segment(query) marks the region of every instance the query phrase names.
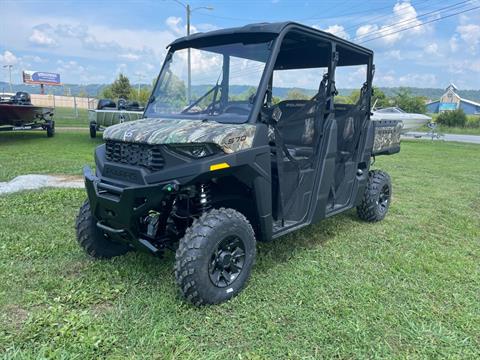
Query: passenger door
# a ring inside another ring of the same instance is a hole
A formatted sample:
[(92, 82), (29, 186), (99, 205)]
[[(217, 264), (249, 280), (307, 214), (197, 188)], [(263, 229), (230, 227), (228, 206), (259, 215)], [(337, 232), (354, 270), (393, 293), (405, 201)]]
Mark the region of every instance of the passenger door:
[(284, 144), (284, 149), (279, 148), (271, 128), (272, 141), (275, 145), (272, 158), (273, 198), (274, 218), (284, 220), (284, 226), (301, 222), (306, 219), (311, 201), (317, 163), (316, 150), (320, 140), (320, 133), (317, 121), (318, 110), (316, 101), (310, 101), (318, 92), (320, 80), (326, 69), (322, 68), (314, 69), (278, 70), (274, 72), (272, 89), (273, 99), (276, 109), (276, 126)]

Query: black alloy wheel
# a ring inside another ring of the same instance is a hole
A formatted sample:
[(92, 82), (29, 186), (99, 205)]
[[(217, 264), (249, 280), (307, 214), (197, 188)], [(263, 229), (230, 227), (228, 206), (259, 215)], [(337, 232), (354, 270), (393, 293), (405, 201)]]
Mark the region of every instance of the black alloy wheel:
[(214, 285), (220, 288), (226, 287), (232, 284), (238, 277), (242, 271), (245, 261), (245, 246), (242, 240), (237, 235), (232, 235), (222, 240), (215, 249), (211, 257), (209, 267), (209, 273), (210, 279)]

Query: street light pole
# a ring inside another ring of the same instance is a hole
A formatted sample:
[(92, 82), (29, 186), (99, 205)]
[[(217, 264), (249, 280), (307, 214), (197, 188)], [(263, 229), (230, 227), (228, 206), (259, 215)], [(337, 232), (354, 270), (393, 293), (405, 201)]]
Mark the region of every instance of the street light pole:
[(140, 94), (141, 86), (141, 82), (144, 78), (144, 75), (140, 73), (135, 74), (137, 75), (138, 86), (137, 93), (138, 100), (140, 101)]
[[(191, 13), (196, 10), (203, 9), (209, 10), (213, 10), (213, 7), (208, 6), (208, 7), (203, 6), (192, 9), (188, 3), (186, 4), (178, 0), (172, 0), (174, 1), (185, 8), (186, 10), (187, 35), (188, 37), (190, 34)], [(188, 48), (187, 49), (187, 61), (188, 65), (187, 82), (187, 99), (189, 106), (191, 103), (191, 51), (190, 47)]]
[(8, 68), (9, 72), (9, 84), (10, 92), (13, 92), (12, 83), (11, 70), (12, 72), (13, 65), (10, 64), (2, 66), (5, 68)]
[[(187, 104), (190, 105), (191, 103), (191, 51), (190, 47), (188, 47), (187, 52), (188, 72), (188, 87), (187, 100)], [(191, 12), (190, 5), (188, 4), (186, 5), (187, 25), (187, 36), (191, 35), (190, 34), (190, 20)]]

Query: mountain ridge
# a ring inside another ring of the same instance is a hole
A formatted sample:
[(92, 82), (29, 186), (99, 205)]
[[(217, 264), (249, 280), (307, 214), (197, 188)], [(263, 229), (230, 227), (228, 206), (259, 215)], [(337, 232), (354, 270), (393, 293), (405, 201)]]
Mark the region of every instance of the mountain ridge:
[[(46, 86), (46, 94), (63, 95), (68, 95), (77, 96), (85, 94), (90, 97), (97, 97), (108, 84), (88, 84), (84, 85), (74, 84), (66, 84), (56, 87), (50, 86)], [(438, 100), (445, 91), (445, 89), (439, 88), (427, 88), (403, 87), (411, 92), (415, 96), (422, 96), (433, 101)], [(34, 94), (40, 94), (40, 85), (12, 84), (13, 92), (24, 91)], [(480, 89), (475, 90), (458, 90), (457, 93), (463, 98), (474, 101), (480, 102)], [(289, 90), (294, 89), (304, 92), (309, 95), (312, 95), (317, 91), (313, 89), (277, 87), (274, 90), (276, 96), (284, 97)], [(252, 86), (246, 85), (231, 85), (233, 95), (238, 95), (248, 90)], [(388, 97), (394, 96), (401, 87), (379, 87)], [(204, 89), (206, 89), (206, 85), (195, 85), (191, 88), (193, 93), (204, 93)], [(9, 92), (9, 84), (0, 80), (0, 92)], [(338, 89), (340, 95), (345, 96), (349, 95), (354, 89), (345, 89)], [(150, 84), (139, 84), (143, 88), (150, 87)], [(138, 83), (131, 86), (136, 90), (138, 87)]]

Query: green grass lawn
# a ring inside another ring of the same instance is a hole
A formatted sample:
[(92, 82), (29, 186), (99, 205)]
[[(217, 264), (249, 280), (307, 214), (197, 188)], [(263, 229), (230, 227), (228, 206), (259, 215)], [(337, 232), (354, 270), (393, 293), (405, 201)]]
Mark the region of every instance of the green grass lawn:
[(84, 109), (78, 109), (78, 115), (73, 108), (68, 108), (56, 107), (54, 116), (55, 122), (55, 127), (83, 127), (88, 128), (89, 124), (88, 117), (88, 110)]
[(16, 176), (31, 173), (44, 174), (46, 173), (80, 175), (84, 164), (94, 165), (93, 155), (94, 147), (102, 143), (101, 135), (95, 139), (91, 139), (88, 132), (83, 131), (77, 132), (68, 132), (58, 131), (53, 138), (47, 138), (44, 131), (28, 131), (24, 132), (0, 132), (0, 181), (9, 180)]
[[(465, 127), (451, 127), (440, 125), (439, 125), (437, 129), (440, 133), (449, 134), (475, 135), (480, 135), (480, 127), (473, 128)], [(421, 128), (417, 130), (420, 131), (429, 132), (430, 130), (426, 125)], [(429, 117), (430, 115), (435, 122), (439, 114), (429, 114)], [(478, 118), (478, 116), (474, 115), (467, 115), (467, 118)]]
[[(387, 170), (393, 178), (394, 196), (389, 214), (383, 222), (372, 224), (359, 222), (353, 210), (267, 244), (260, 244), (255, 268), (248, 286), (237, 298), (218, 306), (195, 308), (181, 300), (174, 282), (172, 253), (161, 259), (135, 252), (110, 261), (95, 261), (88, 258), (76, 244), (73, 226), (76, 213), (86, 195), (80, 190), (48, 190), (21, 193), (0, 197), (0, 350), (6, 358), (70, 358), (241, 359), (395, 358), (447, 358), (472, 359), (480, 357), (480, 146), (456, 143), (403, 141), (401, 154), (378, 158), (374, 167)], [(88, 137), (80, 134), (59, 135), (54, 141), (25, 138), (15, 146), (10, 139), (6, 146), (0, 141), (0, 162), (5, 169), (7, 154), (8, 173), (2, 172), (4, 178), (31, 171), (73, 173), (85, 162), (92, 162), (91, 153), (94, 145)], [(36, 160), (25, 165), (10, 158), (12, 152), (21, 153), (26, 147)], [(66, 143), (77, 149), (67, 151)], [(64, 162), (55, 160), (60, 153)]]

